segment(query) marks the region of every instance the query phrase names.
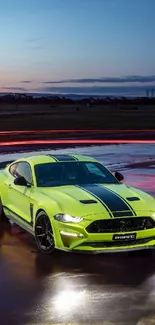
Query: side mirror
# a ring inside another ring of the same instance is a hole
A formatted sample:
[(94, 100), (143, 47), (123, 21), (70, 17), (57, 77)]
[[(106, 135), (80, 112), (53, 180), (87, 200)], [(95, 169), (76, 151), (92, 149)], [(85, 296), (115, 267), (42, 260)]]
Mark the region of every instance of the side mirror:
[(120, 173), (119, 172), (115, 172), (115, 176), (117, 180), (121, 182), (123, 179), (124, 181), (124, 176)]
[(25, 178), (21, 176), (16, 178), (15, 177), (14, 184), (16, 185), (23, 186), (27, 186), (27, 182)]

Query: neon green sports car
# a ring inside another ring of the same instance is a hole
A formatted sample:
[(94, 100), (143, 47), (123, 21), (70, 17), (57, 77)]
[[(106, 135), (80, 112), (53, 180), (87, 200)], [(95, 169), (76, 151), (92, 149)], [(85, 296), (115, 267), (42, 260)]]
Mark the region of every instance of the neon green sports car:
[(155, 242), (155, 199), (151, 196), (138, 189), (128, 186), (122, 183), (123, 178), (122, 174), (116, 172), (114, 176), (106, 167), (96, 160), (89, 157), (77, 155), (52, 155), (48, 154), (28, 157), (14, 161), (1, 163), (0, 180), (0, 217), (1, 221), (7, 217), (26, 230), (35, 236), (37, 245), (40, 250), (46, 253), (50, 253), (57, 249), (66, 251), (91, 252), (95, 253), (137, 250), (149, 248), (154, 248)]

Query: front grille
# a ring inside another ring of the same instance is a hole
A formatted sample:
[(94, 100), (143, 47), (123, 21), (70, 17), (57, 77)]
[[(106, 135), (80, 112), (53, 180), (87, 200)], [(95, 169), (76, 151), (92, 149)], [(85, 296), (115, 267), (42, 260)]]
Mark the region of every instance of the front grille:
[(86, 229), (88, 233), (113, 233), (124, 232), (137, 231), (149, 229), (153, 229), (155, 226), (155, 221), (150, 217), (133, 217), (131, 218), (122, 218), (103, 220), (98, 220), (91, 223)]
[(87, 246), (95, 248), (105, 248), (118, 247), (122, 247), (138, 245), (143, 244), (149, 243), (151, 240), (155, 240), (155, 237), (151, 237), (151, 238), (138, 239), (132, 240), (117, 241), (101, 242), (86, 242), (81, 244), (80, 246)]

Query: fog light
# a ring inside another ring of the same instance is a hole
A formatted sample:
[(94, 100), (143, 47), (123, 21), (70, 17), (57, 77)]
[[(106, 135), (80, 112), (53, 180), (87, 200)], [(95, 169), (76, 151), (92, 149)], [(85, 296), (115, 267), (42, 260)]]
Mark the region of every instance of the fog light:
[(82, 234), (67, 232), (62, 230), (61, 232), (60, 230), (60, 234), (63, 235), (73, 237), (83, 237), (83, 235)]

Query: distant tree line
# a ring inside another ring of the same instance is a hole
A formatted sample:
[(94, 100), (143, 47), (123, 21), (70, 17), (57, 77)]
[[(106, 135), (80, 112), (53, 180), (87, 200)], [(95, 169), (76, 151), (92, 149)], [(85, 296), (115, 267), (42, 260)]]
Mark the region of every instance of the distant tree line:
[(91, 106), (98, 105), (109, 105), (113, 104), (120, 108), (124, 105), (128, 105), (129, 104), (133, 105), (144, 104), (154, 105), (155, 103), (155, 98), (141, 97), (134, 98), (130, 98), (130, 99), (125, 97), (117, 98), (105, 97), (107, 98), (99, 98), (95, 97), (74, 99), (69, 98), (66, 96), (52, 96), (34, 97), (29, 95), (23, 94), (8, 94), (0, 96), (0, 104), (27, 104), (36, 105), (38, 104), (43, 105), (41, 104), (50, 105), (74, 105), (72, 104), (85, 105)]

